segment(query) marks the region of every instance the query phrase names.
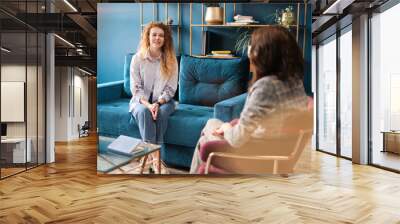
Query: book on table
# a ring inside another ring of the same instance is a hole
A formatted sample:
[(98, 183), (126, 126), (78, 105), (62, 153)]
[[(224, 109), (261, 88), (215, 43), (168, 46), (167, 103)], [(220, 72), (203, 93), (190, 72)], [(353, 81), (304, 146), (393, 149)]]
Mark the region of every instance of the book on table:
[(146, 149), (143, 147), (139, 147), (140, 143), (142, 143), (142, 140), (122, 135), (121, 135), (117, 138), (111, 143), (108, 146), (109, 151), (119, 154), (125, 155), (128, 156), (133, 156), (133, 155), (143, 151)]

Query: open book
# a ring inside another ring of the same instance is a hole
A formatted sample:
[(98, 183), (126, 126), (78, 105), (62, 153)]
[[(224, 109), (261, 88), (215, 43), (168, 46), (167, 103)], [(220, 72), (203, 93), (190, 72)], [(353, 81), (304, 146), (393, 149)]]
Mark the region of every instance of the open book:
[(108, 146), (109, 151), (120, 154), (128, 156), (131, 156), (135, 154), (144, 150), (144, 147), (138, 147), (141, 142), (142, 144), (142, 140), (122, 135), (121, 135), (117, 138), (110, 144)]

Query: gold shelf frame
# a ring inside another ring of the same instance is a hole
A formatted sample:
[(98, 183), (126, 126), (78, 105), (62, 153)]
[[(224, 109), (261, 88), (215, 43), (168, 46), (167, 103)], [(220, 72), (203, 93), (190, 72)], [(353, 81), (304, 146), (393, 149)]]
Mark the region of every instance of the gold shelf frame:
[[(194, 56), (192, 53), (192, 46), (193, 40), (192, 42), (193, 34), (192, 27), (201, 27), (204, 32), (204, 27), (225, 28), (232, 28), (245, 27), (249, 28), (266, 27), (274, 25), (275, 24), (258, 24), (236, 25), (226, 25), (226, 3), (223, 3), (223, 24), (219, 25), (212, 25), (204, 24), (204, 3), (201, 3), (201, 24), (193, 24), (193, 3), (190, 3), (190, 17), (189, 40), (189, 52), (190, 56)], [(305, 29), (303, 31), (303, 41), (302, 45), (303, 57), (305, 52), (305, 45), (307, 22), (307, 2), (308, 1), (304, 0), (303, 5), (304, 9), (304, 13), (303, 17), (305, 26), (304, 24)], [(297, 9), (296, 13), (297, 15), (296, 25), (290, 25), (289, 28), (296, 28), (296, 40), (299, 44), (300, 21), (300, 4), (302, 3), (297, 3)], [(234, 15), (236, 14), (236, 3), (233, 3), (233, 7)], [(200, 57), (203, 55), (194, 55)]]

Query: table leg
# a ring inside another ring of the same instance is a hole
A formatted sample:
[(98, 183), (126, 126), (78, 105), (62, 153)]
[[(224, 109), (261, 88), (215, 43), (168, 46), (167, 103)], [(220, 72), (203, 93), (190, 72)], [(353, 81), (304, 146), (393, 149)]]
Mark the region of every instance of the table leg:
[(144, 167), (145, 167), (148, 156), (149, 155), (145, 155), (143, 159), (142, 166), (141, 164), (140, 174), (143, 174)]
[(152, 153), (149, 155), (151, 157), (152, 165), (153, 168), (155, 173), (157, 174), (161, 174), (161, 165), (160, 161), (161, 161), (160, 157), (160, 153), (161, 152), (157, 151)]

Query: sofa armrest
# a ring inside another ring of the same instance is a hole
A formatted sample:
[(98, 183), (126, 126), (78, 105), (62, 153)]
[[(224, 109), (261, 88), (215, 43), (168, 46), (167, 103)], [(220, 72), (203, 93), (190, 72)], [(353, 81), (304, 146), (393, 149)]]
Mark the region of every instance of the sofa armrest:
[(97, 85), (97, 102), (100, 103), (115, 100), (123, 97), (124, 95), (124, 89), (123, 91), (124, 85), (124, 81), (122, 80), (120, 81), (110, 82)]
[(217, 103), (214, 107), (214, 118), (216, 118), (221, 120), (225, 122), (228, 122), (236, 118), (239, 118), (245, 102), (247, 95), (247, 93), (243, 93), (243, 94), (233, 97)]

